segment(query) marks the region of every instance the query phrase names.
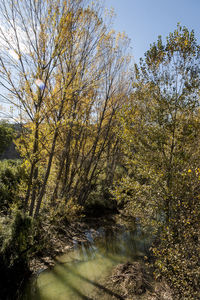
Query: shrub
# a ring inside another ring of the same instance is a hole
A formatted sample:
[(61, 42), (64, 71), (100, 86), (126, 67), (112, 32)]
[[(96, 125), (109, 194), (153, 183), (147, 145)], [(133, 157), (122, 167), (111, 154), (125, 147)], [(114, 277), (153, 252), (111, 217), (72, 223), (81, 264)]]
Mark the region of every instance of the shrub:
[(15, 212), (14, 211), (14, 216), (12, 221), (10, 225), (7, 229), (7, 236), (4, 240), (3, 242), (2, 249), (3, 258), (7, 266), (11, 266), (15, 264), (17, 261), (21, 261), (21, 262), (26, 264), (28, 256), (31, 251), (34, 241), (34, 228), (33, 223), (31, 218), (25, 215), (24, 215), (19, 211)]
[(2, 153), (11, 142), (14, 134), (14, 130), (12, 129), (11, 125), (10, 125), (6, 123), (2, 123), (1, 121), (0, 126), (0, 154)]
[(4, 161), (0, 161), (0, 210), (4, 210), (8, 209), (11, 204), (19, 202), (19, 196), (18, 191), (19, 185), (21, 181), (25, 176), (25, 173), (21, 165), (21, 161), (19, 160), (13, 161), (15, 160), (2, 160)]
[(1, 299), (20, 299), (17, 294), (20, 290), (21, 285), (29, 272), (28, 265), (29, 258), (32, 254), (34, 248), (32, 249), (34, 245), (35, 228), (31, 218), (22, 214), (21, 212), (17, 211), (13, 211), (12, 215), (8, 217), (4, 216), (0, 218), (1, 223), (0, 224), (0, 273), (4, 275), (1, 278), (0, 287), (1, 295)]

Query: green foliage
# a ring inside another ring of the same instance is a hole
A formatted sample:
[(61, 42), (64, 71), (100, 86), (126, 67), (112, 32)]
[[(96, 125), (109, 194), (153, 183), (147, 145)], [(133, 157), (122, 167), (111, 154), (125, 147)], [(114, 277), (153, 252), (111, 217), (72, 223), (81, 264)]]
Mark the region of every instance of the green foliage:
[(13, 138), (14, 134), (14, 130), (12, 129), (11, 125), (3, 122), (0, 122), (0, 154), (2, 153), (11, 142)]
[(124, 164), (127, 170), (126, 174), (121, 181), (116, 183), (114, 194), (119, 203), (123, 203), (128, 213), (140, 218), (141, 224), (153, 227), (159, 242), (152, 247), (156, 258), (156, 274), (164, 276), (174, 289), (178, 299), (196, 299), (199, 291), (199, 284), (197, 280), (200, 266), (198, 261), (199, 251), (200, 208), (199, 201), (200, 194), (199, 187), (199, 170), (200, 152), (199, 148), (200, 134), (199, 95), (200, 78), (199, 57), (199, 48), (193, 33), (178, 25), (177, 29), (169, 35), (165, 44), (162, 41), (161, 37), (150, 47), (140, 65), (136, 67), (136, 80), (133, 84), (133, 93), (129, 104), (119, 116), (121, 126), (118, 133), (122, 143), (123, 150), (125, 155)]
[(17, 291), (21, 288), (22, 283), (28, 275), (28, 261), (31, 254), (31, 248), (34, 234), (32, 221), (29, 217), (25, 216), (19, 211), (13, 210), (12, 215), (8, 216), (0, 216), (0, 271), (2, 275), (1, 278), (1, 299), (18, 299)]
[(106, 212), (113, 211), (113, 213), (116, 209), (116, 203), (110, 191), (110, 190), (112, 186), (114, 177), (119, 173), (115, 170), (118, 168), (113, 169), (111, 174), (109, 166), (108, 167), (105, 163), (103, 166), (103, 170), (98, 170), (99, 176), (98, 176), (96, 181), (93, 183), (91, 191), (84, 206), (84, 210), (86, 214), (87, 215), (96, 216), (105, 215)]
[(176, 179), (176, 189), (173, 193), (174, 200), (172, 204), (170, 218), (167, 226), (163, 226), (158, 245), (157, 243), (153, 248), (154, 255), (156, 256), (156, 268), (155, 275), (159, 277), (163, 275), (174, 288), (176, 296), (175, 299), (182, 299), (183, 294), (185, 299), (197, 299), (199, 294), (199, 277), (200, 271), (199, 258), (200, 244), (199, 242), (200, 214), (199, 175), (199, 167), (195, 170), (190, 169), (178, 179)]
[(29, 253), (33, 244), (33, 235), (34, 237), (33, 230), (33, 225), (32, 220), (30, 217), (23, 215), (20, 211), (16, 211), (13, 216), (12, 222), (11, 222), (10, 226), (7, 226), (7, 237), (4, 239), (1, 251), (2, 252), (5, 263), (7, 266), (11, 266), (15, 264), (16, 262), (21, 261), (26, 264)]
[(25, 179), (25, 172), (23, 168), (22, 169), (21, 161), (19, 160), (2, 160), (4, 161), (0, 161), (0, 209), (3, 210), (8, 209), (10, 205), (14, 203), (17, 204), (21, 205), (20, 203), (20, 199), (18, 191), (20, 183), (22, 179)]
[(107, 186), (100, 185), (96, 187), (96, 189), (91, 192), (84, 206), (84, 210), (87, 215), (90, 215), (94, 217), (97, 216), (104, 216), (106, 212), (112, 211), (113, 213), (116, 209), (116, 205), (115, 201), (113, 201), (112, 196)]
[(64, 223), (69, 224), (67, 223), (80, 219), (85, 216), (83, 212), (84, 210), (83, 206), (79, 205), (76, 200), (70, 198), (66, 205), (65, 199), (59, 200), (59, 204), (55, 207), (50, 208), (49, 213), (49, 218), (53, 224), (55, 224), (58, 226), (59, 223)]

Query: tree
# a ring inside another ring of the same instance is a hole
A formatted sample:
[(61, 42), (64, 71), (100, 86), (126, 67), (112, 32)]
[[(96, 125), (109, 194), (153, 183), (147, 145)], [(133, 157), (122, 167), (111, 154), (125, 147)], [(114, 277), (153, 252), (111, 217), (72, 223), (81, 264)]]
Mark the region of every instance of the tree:
[(140, 61), (140, 66), (135, 66), (136, 72), (136, 79), (133, 83), (133, 89), (132, 100), (121, 115), (121, 137), (124, 141), (124, 150), (127, 156), (124, 163), (128, 171), (121, 184), (116, 187), (115, 194), (118, 199), (125, 202), (127, 210), (140, 219), (141, 223), (152, 226), (157, 234), (158, 243), (154, 245), (154, 253), (156, 257), (157, 274), (163, 275), (173, 287), (179, 299), (196, 299), (199, 291), (198, 284), (198, 275), (199, 266), (198, 262), (199, 240), (199, 161), (200, 157), (199, 144), (200, 136), (199, 101), (200, 72), (199, 63), (199, 47), (194, 36), (194, 32), (178, 25), (177, 29), (168, 36), (165, 45), (160, 36), (157, 42), (152, 45), (145, 55), (145, 59)]
[[(101, 3), (97, 1), (91, 3), (86, 0), (39, 1), (31, 0), (16, 1), (12, 0), (6, 1), (2, 0), (0, 8), (4, 26), (0, 30), (1, 53), (0, 70), (1, 98), (14, 106), (18, 112), (18, 118), (23, 125), (23, 130), (18, 142), (18, 147), (24, 160), (24, 164), (29, 176), (24, 204), (25, 210), (37, 217), (46, 194), (46, 202), (44, 206), (49, 204), (49, 197), (53, 201), (65, 197), (66, 203), (70, 197), (76, 197), (79, 203), (84, 204), (91, 185), (91, 181), (106, 145), (113, 118), (117, 108), (127, 92), (129, 86), (125, 82), (125, 68), (129, 62), (125, 55), (128, 43), (127, 39), (120, 35), (116, 37), (114, 32), (110, 31), (109, 24), (103, 20)], [(50, 179), (52, 184), (48, 185)]]

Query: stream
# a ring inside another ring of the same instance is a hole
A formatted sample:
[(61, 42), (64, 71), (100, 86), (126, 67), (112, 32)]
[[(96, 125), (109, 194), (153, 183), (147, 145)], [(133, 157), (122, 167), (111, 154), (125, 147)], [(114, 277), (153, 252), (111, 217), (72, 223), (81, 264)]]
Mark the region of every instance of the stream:
[[(104, 278), (111, 274), (113, 267), (120, 263), (136, 260), (140, 260), (147, 252), (150, 241), (148, 237), (146, 236), (137, 228), (131, 231), (124, 228), (123, 226), (120, 230), (115, 230), (99, 228), (97, 232), (98, 236), (94, 239), (93, 238), (92, 231), (86, 231), (85, 233), (88, 243), (77, 243), (74, 239), (74, 246), (72, 250), (65, 254), (56, 258), (56, 262), (55, 267), (43, 271), (37, 276), (32, 277), (26, 288), (23, 296), (23, 300), (75, 300), (86, 299), (90, 300), (99, 299), (123, 299), (121, 297), (107, 288), (101, 283)], [(99, 290), (104, 296), (100, 298), (96, 297), (96, 292)]]

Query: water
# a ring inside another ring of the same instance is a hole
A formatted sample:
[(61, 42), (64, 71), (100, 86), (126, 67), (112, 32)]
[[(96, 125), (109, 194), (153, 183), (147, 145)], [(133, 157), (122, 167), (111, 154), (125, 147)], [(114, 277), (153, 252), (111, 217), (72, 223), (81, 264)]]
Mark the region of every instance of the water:
[(114, 232), (110, 229), (106, 231), (102, 228), (99, 229), (99, 237), (94, 241), (90, 230), (85, 233), (88, 243), (77, 244), (74, 240), (74, 250), (57, 258), (55, 268), (41, 272), (38, 276), (33, 278), (28, 285), (24, 294), (23, 300), (75, 300), (86, 299), (90, 300), (99, 299), (95, 297), (95, 294), (98, 290), (106, 296), (100, 299), (121, 299), (120, 295), (115, 294), (110, 290), (106, 288), (102, 281), (107, 275), (111, 274), (113, 267), (120, 263), (134, 260), (140, 258), (145, 254), (148, 247), (149, 240), (138, 230), (130, 231), (123, 229), (117, 232)]

